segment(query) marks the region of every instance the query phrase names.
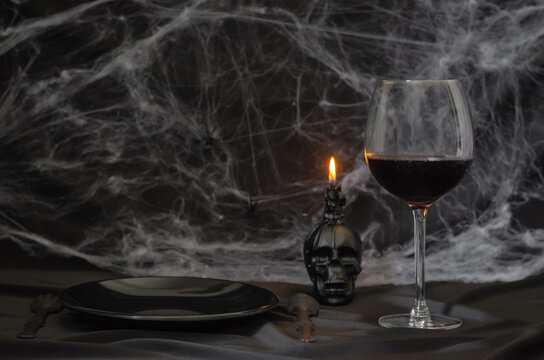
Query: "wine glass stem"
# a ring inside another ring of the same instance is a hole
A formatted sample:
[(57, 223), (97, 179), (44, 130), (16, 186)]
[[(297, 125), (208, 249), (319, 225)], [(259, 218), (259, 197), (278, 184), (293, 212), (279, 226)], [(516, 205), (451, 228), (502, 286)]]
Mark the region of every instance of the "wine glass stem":
[(432, 320), (430, 318), (430, 313), (425, 301), (425, 284), (424, 271), (425, 249), (425, 235), (427, 207), (417, 207), (413, 206), (412, 209), (414, 220), (414, 242), (415, 264), (416, 292), (416, 296), (414, 306), (410, 313), (410, 326), (417, 327), (422, 327)]

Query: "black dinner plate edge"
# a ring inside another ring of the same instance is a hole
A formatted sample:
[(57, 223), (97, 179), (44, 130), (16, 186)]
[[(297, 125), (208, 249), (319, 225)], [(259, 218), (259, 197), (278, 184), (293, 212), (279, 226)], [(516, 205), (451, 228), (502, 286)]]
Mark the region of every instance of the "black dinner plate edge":
[[(62, 306), (70, 310), (92, 316), (98, 316), (115, 319), (125, 320), (148, 321), (154, 322), (157, 321), (180, 322), (194, 323), (226, 320), (236, 318), (242, 318), (255, 316), (272, 310), (278, 306), (279, 300), (276, 294), (269, 290), (259, 286), (237, 281), (213, 278), (205, 278), (182, 276), (145, 276), (141, 277), (123, 277), (94, 281), (84, 283), (75, 285), (61, 291), (59, 298)], [(140, 279), (142, 278), (179, 278), (201, 280), (208, 280), (217, 281), (240, 284), (250, 287), (259, 289), (270, 294), (272, 300), (268, 307), (242, 311), (232, 313), (201, 315), (192, 315), (145, 316), (125, 314), (105, 311), (74, 305), (65, 299), (65, 295), (70, 290), (76, 287), (109, 281), (128, 279)]]

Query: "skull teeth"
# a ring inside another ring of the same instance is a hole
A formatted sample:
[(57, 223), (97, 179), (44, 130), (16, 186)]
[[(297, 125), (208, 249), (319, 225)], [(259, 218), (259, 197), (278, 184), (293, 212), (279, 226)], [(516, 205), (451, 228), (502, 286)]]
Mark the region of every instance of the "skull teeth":
[(329, 292), (345, 292), (347, 289), (347, 285), (345, 281), (333, 280), (332, 281), (328, 281), (324, 283), (324, 288)]

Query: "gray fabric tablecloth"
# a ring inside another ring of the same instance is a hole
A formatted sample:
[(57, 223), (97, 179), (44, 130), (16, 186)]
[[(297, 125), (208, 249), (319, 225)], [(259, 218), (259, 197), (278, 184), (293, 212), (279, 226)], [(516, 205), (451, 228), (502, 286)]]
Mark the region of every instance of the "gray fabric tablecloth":
[[(377, 323), (379, 315), (406, 312), (412, 302), (413, 290), (411, 286), (382, 286), (358, 288), (352, 304), (337, 307), (323, 306), (318, 317), (313, 318), (317, 343), (304, 343), (297, 340), (294, 316), (285, 314), (280, 308), (257, 317), (229, 321), (218, 326), (211, 324), (198, 328), (174, 325), (167, 328), (147, 328), (124, 323), (113, 323), (94, 318), (87, 318), (66, 309), (59, 313), (51, 315), (35, 340), (16, 339), (17, 334), (31, 315), (30, 304), (36, 296), (49, 292), (57, 293), (67, 287), (84, 282), (117, 277), (117, 275), (88, 266), (43, 266), (26, 259), (21, 263), (4, 265), (0, 270), (0, 359), (285, 359), (302, 358), (325, 359), (531, 359), (544, 359), (544, 277), (536, 277), (513, 283), (479, 284), (429, 283), (427, 287), (428, 302), (433, 312), (449, 314), (462, 318), (464, 323), (461, 328), (448, 331), (433, 331), (402, 329), (383, 329)], [(285, 299), (298, 292), (312, 293), (310, 286), (281, 283), (258, 283), (278, 294), (279, 299)]]

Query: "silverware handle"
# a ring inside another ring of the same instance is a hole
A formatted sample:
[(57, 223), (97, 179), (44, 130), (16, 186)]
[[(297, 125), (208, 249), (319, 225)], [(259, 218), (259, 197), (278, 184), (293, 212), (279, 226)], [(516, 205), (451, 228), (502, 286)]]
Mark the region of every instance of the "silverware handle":
[(20, 338), (27, 339), (31, 339), (35, 338), (37, 330), (44, 325), (46, 317), (49, 313), (41, 311), (37, 313), (30, 319), (25, 323), (23, 331), (17, 336)]
[(307, 309), (301, 309), (297, 315), (297, 328), (299, 332), (299, 340), (306, 342), (313, 342), (317, 341), (312, 337), (312, 330), (313, 330), (309, 315)]

